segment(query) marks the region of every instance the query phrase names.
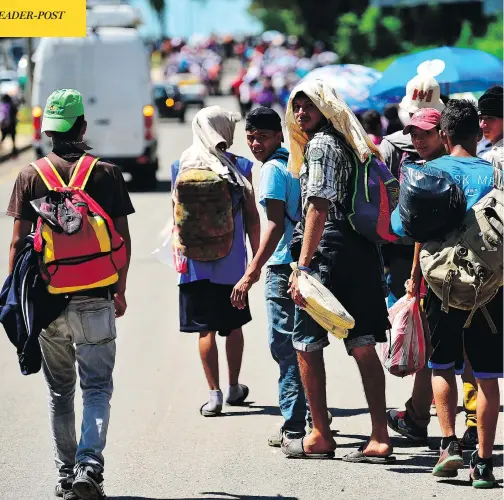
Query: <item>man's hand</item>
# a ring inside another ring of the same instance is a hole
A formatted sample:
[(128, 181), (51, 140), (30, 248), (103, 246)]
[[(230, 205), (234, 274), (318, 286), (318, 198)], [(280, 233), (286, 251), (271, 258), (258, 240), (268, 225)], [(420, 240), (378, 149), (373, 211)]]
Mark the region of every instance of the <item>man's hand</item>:
[(126, 300), (125, 295), (124, 293), (115, 293), (114, 295), (115, 317), (118, 318), (122, 317), (125, 313), (127, 308), (127, 304)]
[(306, 302), (300, 292), (298, 282), (298, 278), (300, 271), (293, 271), (289, 279), (289, 286), (288, 293), (290, 293), (292, 299), (297, 306), (303, 309), (307, 306)]
[(413, 298), (418, 296), (420, 290), (421, 278), (419, 279), (416, 277), (412, 276), (406, 283), (405, 285), (406, 291), (408, 298)]
[(242, 278), (235, 286), (232, 292), (231, 297), (231, 302), (234, 307), (240, 309), (245, 309), (247, 302), (247, 296), (248, 292), (254, 283), (258, 281), (260, 277), (260, 272), (256, 271), (248, 270)]

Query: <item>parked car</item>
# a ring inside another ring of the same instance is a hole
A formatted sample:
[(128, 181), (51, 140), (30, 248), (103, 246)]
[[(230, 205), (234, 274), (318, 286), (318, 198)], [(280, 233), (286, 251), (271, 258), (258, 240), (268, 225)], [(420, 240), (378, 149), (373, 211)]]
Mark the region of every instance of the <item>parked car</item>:
[(154, 102), (160, 118), (177, 118), (182, 124), (185, 120), (187, 106), (178, 86), (174, 84), (166, 83), (160, 83), (153, 86)]
[(201, 108), (205, 107), (205, 102), (207, 94), (207, 89), (204, 83), (199, 78), (192, 75), (176, 75), (179, 77), (177, 84), (183, 97), (184, 102), (189, 106), (192, 105), (198, 106)]

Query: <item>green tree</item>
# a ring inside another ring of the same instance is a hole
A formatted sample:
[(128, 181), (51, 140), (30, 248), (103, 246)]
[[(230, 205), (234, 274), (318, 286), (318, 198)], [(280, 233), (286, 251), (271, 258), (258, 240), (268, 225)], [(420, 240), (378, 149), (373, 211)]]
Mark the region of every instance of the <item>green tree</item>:
[[(290, 11), (295, 18), (295, 22), (286, 27), (292, 30), (286, 34), (299, 34), (300, 28), (303, 33), (310, 42), (321, 40), (329, 46), (334, 42), (335, 36), (335, 24), (341, 16), (348, 12), (352, 12), (359, 16), (365, 11), (368, 6), (368, 0), (317, 0), (316, 2), (313, 0), (254, 0), (250, 10), (252, 14), (262, 13), (263, 21), (270, 19), (278, 23), (279, 17), (266, 17), (261, 9), (265, 9), (269, 12), (284, 11)], [(272, 25), (264, 24), (264, 30), (275, 29)], [(297, 30), (298, 33), (292, 32)]]

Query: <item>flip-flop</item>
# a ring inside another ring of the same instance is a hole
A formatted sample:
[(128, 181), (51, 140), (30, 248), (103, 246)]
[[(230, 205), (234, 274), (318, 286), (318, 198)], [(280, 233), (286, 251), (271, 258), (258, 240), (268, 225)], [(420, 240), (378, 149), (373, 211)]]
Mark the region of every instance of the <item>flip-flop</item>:
[(363, 445), (357, 450), (346, 455), (342, 459), (342, 461), (354, 463), (359, 463), (380, 464), (384, 465), (391, 464), (396, 462), (396, 457), (391, 455), (385, 456), (368, 456), (364, 454), (364, 450), (367, 444)]
[(331, 451), (323, 453), (309, 453), (309, 454), (304, 451), (304, 438), (299, 438), (301, 439), (284, 440), (281, 447), (282, 451), (288, 458), (299, 459), (334, 459), (335, 455), (335, 451)]

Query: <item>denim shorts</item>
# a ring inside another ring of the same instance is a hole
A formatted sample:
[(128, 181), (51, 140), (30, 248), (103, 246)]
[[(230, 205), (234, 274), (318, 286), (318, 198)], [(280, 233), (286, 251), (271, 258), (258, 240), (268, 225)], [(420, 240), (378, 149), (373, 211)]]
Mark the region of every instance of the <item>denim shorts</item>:
[[(345, 340), (345, 345), (349, 355), (354, 347), (368, 346), (387, 341), (386, 332), (390, 327), (386, 305), (382, 262), (379, 248), (359, 235), (344, 221), (327, 223), (320, 243), (310, 265), (311, 269), (317, 273), (321, 281), (335, 296), (356, 322)], [(322, 349), (329, 344), (328, 333), (310, 317), (306, 311), (296, 307), (296, 312), (293, 339), (294, 347), (300, 351), (311, 352)], [(291, 250), (295, 258), (300, 254), (293, 243)]]

